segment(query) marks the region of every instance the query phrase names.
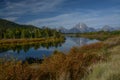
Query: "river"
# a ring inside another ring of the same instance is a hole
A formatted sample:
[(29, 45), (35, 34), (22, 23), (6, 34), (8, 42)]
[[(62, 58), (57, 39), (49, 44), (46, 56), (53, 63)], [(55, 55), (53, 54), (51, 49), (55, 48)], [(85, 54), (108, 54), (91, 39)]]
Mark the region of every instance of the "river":
[(2, 46), (0, 49), (0, 58), (4, 58), (9, 59), (14, 58), (18, 60), (25, 60), (27, 58), (34, 58), (43, 59), (44, 56), (47, 57), (49, 56), (56, 50), (66, 53), (74, 46), (79, 46), (77, 47), (82, 46), (88, 44), (94, 43), (99, 41), (95, 39), (90, 40), (92, 39), (83, 38), (79, 37), (66, 37), (66, 39), (64, 43), (57, 43), (41, 44), (32, 45), (16, 46), (13, 45), (8, 47), (7, 46), (3, 48)]

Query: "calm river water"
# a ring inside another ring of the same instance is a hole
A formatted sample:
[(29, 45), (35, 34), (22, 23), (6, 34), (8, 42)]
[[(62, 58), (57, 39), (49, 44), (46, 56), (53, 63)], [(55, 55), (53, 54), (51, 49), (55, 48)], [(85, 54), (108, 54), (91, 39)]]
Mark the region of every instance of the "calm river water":
[(63, 52), (67, 52), (74, 46), (84, 46), (82, 45), (93, 43), (98, 42), (98, 40), (94, 39), (91, 40), (91, 39), (76, 37), (66, 37), (66, 39), (64, 43), (57, 43), (41, 44), (30, 45), (18, 46), (14, 46), (14, 45), (7, 47), (7, 46), (3, 48), (4, 47), (0, 47), (0, 58), (4, 58), (3, 57), (8, 59), (11, 58), (15, 58), (19, 60), (25, 60), (27, 58), (37, 58), (42, 59), (44, 55), (45, 57), (46, 55), (46, 57), (51, 55), (55, 50), (58, 50)]

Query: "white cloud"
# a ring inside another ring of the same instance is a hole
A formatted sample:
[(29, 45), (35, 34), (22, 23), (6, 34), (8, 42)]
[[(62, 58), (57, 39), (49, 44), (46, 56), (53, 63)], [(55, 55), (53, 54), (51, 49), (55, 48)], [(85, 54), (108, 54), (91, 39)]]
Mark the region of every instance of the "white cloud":
[(14, 2), (6, 1), (6, 7), (0, 10), (0, 16), (6, 16), (19, 15), (27, 13), (31, 13), (42, 12), (48, 12), (54, 10), (56, 7), (57, 6), (63, 2), (65, 0), (22, 0), (18, 2)]
[(114, 25), (119, 24), (120, 18), (120, 10), (117, 9), (113, 10), (114, 9), (110, 10), (109, 9), (107, 10), (97, 10), (99, 11), (93, 10), (88, 10), (87, 13), (78, 12), (74, 12), (66, 14), (62, 14), (54, 17), (39, 19), (34, 20), (27, 23), (28, 24), (32, 24), (37, 26), (41, 26), (48, 25), (46, 26), (56, 27), (63, 26), (67, 28), (71, 28), (72, 27), (76, 24), (80, 22), (83, 22), (87, 24), (88, 26), (93, 27), (102, 27), (102, 26), (107, 24), (112, 26), (116, 26)]
[(17, 17), (5, 17), (4, 19), (12, 21), (15, 21), (19, 18)]
[[(119, 22), (120, 20), (120, 9), (119, 9), (120, 7), (116, 8), (116, 6), (114, 7), (109, 9), (95, 10), (77, 10), (79, 11), (72, 10), (74, 11), (70, 13), (66, 13), (60, 14), (57, 16), (46, 18), (38, 19), (40, 18), (30, 21), (26, 23), (28, 24), (32, 24), (38, 26), (43, 26), (45, 25), (55, 27), (63, 26), (70, 28), (74, 26), (76, 24), (80, 22), (84, 22), (85, 23), (89, 26), (93, 27), (100, 26), (107, 24), (114, 26), (116, 24), (120, 24)], [(7, 1), (6, 2), (6, 7), (1, 9), (0, 10), (0, 17), (2, 17), (6, 19), (14, 21), (18, 19), (25, 14), (33, 14), (37, 13), (38, 15), (38, 13), (54, 11), (55, 13), (55, 9), (57, 12), (57, 6), (61, 4), (61, 3), (65, 1), (66, 0), (19, 0), (19, 2), (12, 2), (9, 0)]]

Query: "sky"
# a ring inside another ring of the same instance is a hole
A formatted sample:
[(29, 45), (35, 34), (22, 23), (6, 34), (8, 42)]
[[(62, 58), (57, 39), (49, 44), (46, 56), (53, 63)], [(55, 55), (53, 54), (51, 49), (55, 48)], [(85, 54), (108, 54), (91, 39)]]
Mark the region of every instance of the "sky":
[(77, 23), (85, 23), (87, 26), (95, 28), (99, 28), (105, 26), (103, 25), (108, 25), (114, 27), (120, 27), (120, 0), (0, 0), (0, 18), (6, 19), (9, 20), (22, 24), (26, 24), (38, 26), (38, 27), (47, 26), (51, 28), (58, 28), (62, 26), (69, 29), (70, 28), (74, 27)]

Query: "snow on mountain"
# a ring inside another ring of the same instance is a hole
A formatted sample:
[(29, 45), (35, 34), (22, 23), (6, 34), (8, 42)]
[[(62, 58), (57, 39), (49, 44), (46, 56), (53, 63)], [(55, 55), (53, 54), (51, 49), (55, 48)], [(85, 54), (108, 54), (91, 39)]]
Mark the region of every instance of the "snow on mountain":
[(112, 27), (108, 25), (106, 25), (102, 27), (101, 30), (102, 31), (112, 31), (116, 30)]
[(71, 33), (78, 33), (91, 32), (96, 30), (93, 28), (88, 27), (87, 25), (83, 23), (80, 23), (76, 25), (68, 31)]
[(108, 25), (106, 25), (101, 28), (96, 29), (94, 28), (89, 27), (84, 23), (79, 23), (77, 24), (73, 27), (71, 29), (67, 29), (63, 27), (61, 27), (57, 28), (57, 30), (63, 33), (78, 33), (91, 32), (104, 31), (109, 31), (120, 30), (120, 27), (114, 27), (116, 28), (111, 27)]

